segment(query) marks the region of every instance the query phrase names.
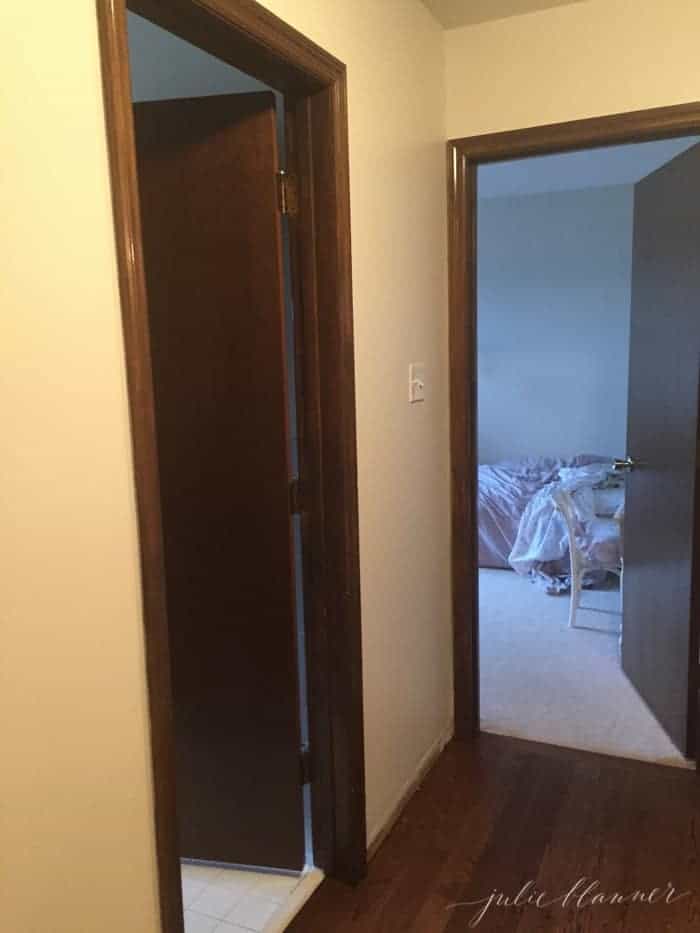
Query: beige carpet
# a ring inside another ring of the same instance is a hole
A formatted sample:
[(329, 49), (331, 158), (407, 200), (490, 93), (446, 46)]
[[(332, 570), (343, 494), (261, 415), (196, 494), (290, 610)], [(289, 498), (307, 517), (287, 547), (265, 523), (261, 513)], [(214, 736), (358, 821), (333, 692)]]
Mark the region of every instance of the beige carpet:
[[(480, 669), (481, 727), (484, 731), (629, 758), (688, 768), (688, 763), (675, 748), (619, 667), (618, 636), (568, 628), (568, 596), (550, 596), (513, 572), (497, 570), (480, 570)], [(619, 610), (619, 591), (614, 586), (604, 590), (584, 591), (582, 603), (602, 609)], [(619, 621), (617, 616), (583, 610), (577, 620), (583, 624), (614, 625)]]

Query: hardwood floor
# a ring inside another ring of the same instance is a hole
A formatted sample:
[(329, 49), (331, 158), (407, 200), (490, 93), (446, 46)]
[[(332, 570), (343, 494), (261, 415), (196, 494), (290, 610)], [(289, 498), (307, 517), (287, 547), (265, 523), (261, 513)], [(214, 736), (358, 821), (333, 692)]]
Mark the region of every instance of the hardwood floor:
[[(469, 930), (574, 933), (655, 933), (700, 930), (700, 780), (695, 772), (574, 751), (482, 733), (474, 744), (450, 743), (369, 866), (368, 878), (355, 888), (326, 880), (288, 929), (292, 933), (465, 933)], [(530, 882), (520, 901), (543, 894), (540, 903), (508, 907), (485, 903), (494, 892), (513, 898)], [(614, 894), (631, 896), (621, 903), (609, 903)], [(607, 903), (591, 903), (603, 893)]]

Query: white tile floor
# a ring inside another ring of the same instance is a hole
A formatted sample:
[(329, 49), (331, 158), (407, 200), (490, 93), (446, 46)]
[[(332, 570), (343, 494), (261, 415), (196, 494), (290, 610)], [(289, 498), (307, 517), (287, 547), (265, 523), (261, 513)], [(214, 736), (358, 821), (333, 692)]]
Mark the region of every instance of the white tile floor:
[(186, 933), (240, 933), (261, 932), (277, 927), (275, 916), (284, 912), (295, 891), (302, 882), (304, 875), (290, 876), (186, 864), (182, 864), (182, 881)]

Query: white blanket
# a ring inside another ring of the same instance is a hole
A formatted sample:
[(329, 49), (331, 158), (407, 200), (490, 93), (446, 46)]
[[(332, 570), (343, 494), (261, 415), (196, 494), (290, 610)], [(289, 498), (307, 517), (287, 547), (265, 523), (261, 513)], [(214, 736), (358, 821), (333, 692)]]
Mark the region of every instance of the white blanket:
[[(607, 466), (597, 463), (586, 466), (560, 469), (558, 480), (545, 486), (531, 498), (521, 518), (515, 542), (509, 556), (509, 563), (517, 573), (530, 577), (550, 592), (560, 592), (569, 588), (568, 571), (568, 536), (566, 522), (553, 501), (552, 493), (557, 487), (566, 489), (573, 498), (581, 525), (581, 546), (585, 551), (588, 545), (584, 528), (585, 523), (595, 518), (593, 487), (607, 476)], [(586, 583), (594, 582), (589, 578)]]

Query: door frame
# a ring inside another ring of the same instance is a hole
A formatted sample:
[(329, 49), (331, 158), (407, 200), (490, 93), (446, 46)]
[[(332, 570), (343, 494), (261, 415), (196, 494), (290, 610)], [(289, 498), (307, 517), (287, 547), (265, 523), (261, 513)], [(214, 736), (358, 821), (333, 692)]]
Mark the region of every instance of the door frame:
[[(479, 705), (478, 533), (477, 484), (477, 171), (478, 165), (519, 158), (567, 152), (598, 146), (607, 146), (700, 134), (700, 102), (690, 103), (449, 140), (447, 146), (449, 309), (452, 611), (453, 625), (455, 737), (465, 740), (476, 738), (480, 728)], [(700, 670), (698, 664), (698, 614), (700, 606), (700, 549), (693, 548), (692, 566), (691, 631), (689, 682), (694, 694), (700, 687)], [(695, 749), (699, 717), (696, 703), (692, 708), (689, 724), (689, 749)], [(700, 495), (695, 499), (695, 527), (700, 533)]]
[(138, 520), (154, 793), (155, 826), (161, 921), (164, 933), (183, 933), (183, 916), (176, 828), (175, 777), (163, 552), (145, 275), (142, 247), (128, 52), (127, 8), (282, 92), (285, 96), (288, 170), (298, 175), (298, 212), (290, 221), (297, 331), (300, 470), (304, 536), (304, 584), (311, 752), (311, 799), (315, 863), (330, 876), (356, 883), (366, 872), (366, 847), (356, 445), (346, 66), (253, 0), (96, 0), (118, 269), (128, 387)]

